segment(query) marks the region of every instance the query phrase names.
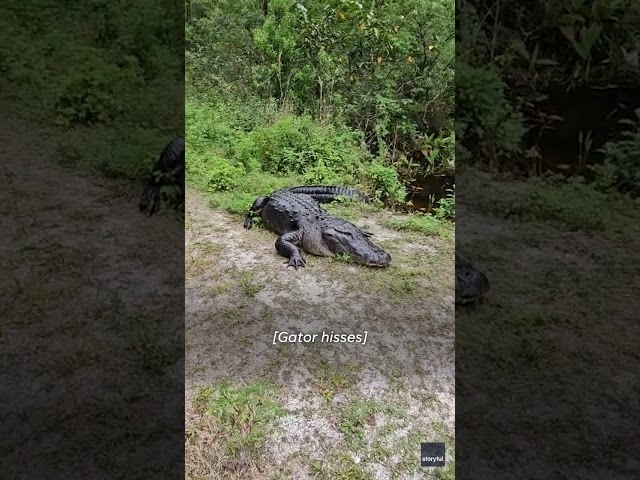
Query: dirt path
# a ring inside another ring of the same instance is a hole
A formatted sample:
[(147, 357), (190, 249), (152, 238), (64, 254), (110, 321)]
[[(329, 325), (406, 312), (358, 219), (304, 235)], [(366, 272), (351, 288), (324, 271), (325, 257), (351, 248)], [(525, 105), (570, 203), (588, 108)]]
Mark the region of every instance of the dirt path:
[[(155, 455), (154, 465), (164, 462), (161, 473), (172, 472), (176, 478), (182, 471), (180, 450), (167, 433), (180, 439), (183, 422), (181, 404), (183, 358), (182, 301), (182, 224), (172, 216), (160, 216), (149, 221), (138, 213), (133, 190), (130, 198), (117, 197), (100, 179), (81, 175), (56, 164), (54, 143), (25, 123), (0, 115), (0, 179), (4, 187), (0, 191), (0, 263), (3, 274), (0, 280), (0, 383), (4, 387), (0, 396), (0, 454), (4, 478), (118, 478), (116, 472), (126, 471), (131, 479), (160, 473), (152, 470), (136, 471), (134, 466)], [(139, 440), (140, 449), (130, 450), (131, 438)], [(24, 457), (24, 451), (42, 453), (36, 457)], [(159, 450), (168, 452), (162, 459), (157, 459)], [(140, 415), (128, 416), (139, 409)]]
[[(459, 407), (456, 419), (459, 445), (466, 445), (464, 464), (474, 465), (474, 476), (496, 478), (496, 465), (504, 466), (505, 472), (520, 471), (522, 478), (629, 478), (638, 467), (638, 443), (628, 439), (636, 437), (634, 418), (639, 415), (638, 346), (640, 339), (637, 293), (638, 285), (637, 251), (640, 247), (637, 235), (569, 228), (543, 217), (522, 221), (514, 216), (507, 219), (477, 207), (485, 193), (508, 190), (523, 191), (523, 184), (492, 180), (489, 176), (477, 175), (460, 184), (456, 208), (460, 228), (458, 234), (460, 251), (472, 258), (492, 281), (492, 292), (482, 307), (457, 310), (456, 367), (459, 395), (466, 400)], [(638, 228), (633, 219), (638, 213), (629, 211), (629, 233)], [(487, 463), (487, 458), (501, 460), (495, 464)]]
[[(374, 232), (374, 241), (392, 253), (393, 267), (386, 271), (362, 268), (308, 255), (308, 266), (298, 271), (288, 269), (274, 249), (275, 235), (260, 228), (244, 231), (241, 219), (211, 209), (199, 193), (188, 190), (186, 206), (186, 359), (187, 429), (198, 433), (194, 442), (187, 446), (187, 470), (192, 478), (220, 478), (224, 473), (234, 478), (394, 478), (424, 478), (425, 471), (419, 465), (419, 443), (427, 441), (446, 441), (452, 454), (454, 425), (454, 330), (453, 239), (442, 239), (394, 231), (382, 227), (378, 213), (356, 222)], [(263, 465), (254, 465), (248, 458), (239, 463), (223, 451), (222, 440), (206, 434), (207, 424), (194, 408), (193, 401), (203, 389), (224, 382), (241, 385), (266, 380), (276, 386), (275, 398), (286, 411), (265, 441)], [(367, 344), (272, 344), (274, 331), (315, 334), (326, 332), (358, 334), (368, 331)]]

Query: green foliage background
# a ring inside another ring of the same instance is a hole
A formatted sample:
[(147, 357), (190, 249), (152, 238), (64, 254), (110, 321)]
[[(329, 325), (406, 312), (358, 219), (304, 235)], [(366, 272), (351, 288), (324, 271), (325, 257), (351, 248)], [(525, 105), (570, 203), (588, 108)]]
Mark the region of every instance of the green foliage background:
[(0, 43), (0, 85), (4, 101), (19, 114), (40, 122), (57, 134), (60, 159), (69, 164), (93, 170), (114, 178), (134, 181), (147, 174), (148, 168), (169, 140), (183, 131), (184, 87), (184, 20), (182, 4), (173, 1), (111, 2), (104, 0), (65, 2), (42, 0), (35, 2), (22, 2), (6, 0), (0, 8), (0, 27), (4, 34)]
[(186, 1), (186, 48), (188, 179), (211, 193), (214, 202), (235, 212), (245, 211), (256, 195), (269, 193), (274, 187), (302, 183), (346, 184), (356, 186), (395, 207), (406, 204), (406, 183), (417, 175), (454, 174), (454, 1), (448, 0), (393, 2), (354, 1), (300, 2), (269, 0), (267, 16), (258, 2), (244, 0)]
[(490, 6), (474, 0), (461, 0), (458, 4), (457, 20), (460, 34), (457, 43), (456, 75), (458, 159), (463, 164), (525, 176), (546, 174), (539, 143), (541, 132), (554, 132), (575, 151), (562, 152), (562, 163), (572, 165), (566, 176), (584, 177), (588, 187), (602, 192), (636, 197), (640, 191), (640, 144), (638, 140), (638, 123), (640, 111), (625, 111), (622, 119), (617, 109), (620, 102), (637, 107), (637, 97), (640, 90), (639, 46), (640, 42), (640, 4), (632, 0), (576, 0), (568, 2), (557, 0), (522, 2), (499, 1)]

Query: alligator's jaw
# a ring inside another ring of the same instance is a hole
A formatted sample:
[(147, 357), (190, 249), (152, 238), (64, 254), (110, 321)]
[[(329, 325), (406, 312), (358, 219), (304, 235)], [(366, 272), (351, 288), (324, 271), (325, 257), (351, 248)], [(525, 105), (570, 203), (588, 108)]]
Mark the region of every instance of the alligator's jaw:
[[(391, 262), (391, 255), (372, 244), (367, 240), (370, 245), (366, 246), (372, 250), (368, 255), (358, 255), (348, 251), (348, 249), (339, 248), (336, 253), (344, 252), (349, 256), (352, 262), (365, 267), (376, 268), (387, 268)], [(373, 260), (368, 260), (371, 258), (376, 258)]]
[(386, 252), (384, 252), (380, 254), (380, 260), (376, 261), (369, 261), (364, 264), (365, 266), (373, 268), (385, 268), (389, 266), (391, 262), (391, 256)]

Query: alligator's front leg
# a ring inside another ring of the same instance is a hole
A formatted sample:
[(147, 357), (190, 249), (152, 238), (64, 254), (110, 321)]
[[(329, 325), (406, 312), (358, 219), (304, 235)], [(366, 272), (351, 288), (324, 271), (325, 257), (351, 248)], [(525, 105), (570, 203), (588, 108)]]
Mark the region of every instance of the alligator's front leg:
[(267, 197), (258, 197), (254, 202), (248, 213), (245, 218), (244, 227), (246, 229), (250, 229), (253, 224), (253, 218), (260, 215), (261, 210), (267, 202), (269, 198)]
[(286, 263), (290, 266), (292, 266), (297, 270), (299, 266), (305, 266), (306, 262), (299, 248), (295, 245), (299, 245), (302, 243), (303, 233), (302, 229), (295, 231), (286, 233), (278, 238), (275, 245), (279, 254), (289, 259)]

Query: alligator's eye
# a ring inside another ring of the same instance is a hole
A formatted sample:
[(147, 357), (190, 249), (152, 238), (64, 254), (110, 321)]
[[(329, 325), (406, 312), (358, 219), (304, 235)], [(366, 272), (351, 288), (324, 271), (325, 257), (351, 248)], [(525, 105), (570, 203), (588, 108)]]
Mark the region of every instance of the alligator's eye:
[(336, 231), (344, 235), (346, 235), (353, 238), (353, 236), (352, 232), (348, 231), (338, 230)]

